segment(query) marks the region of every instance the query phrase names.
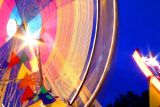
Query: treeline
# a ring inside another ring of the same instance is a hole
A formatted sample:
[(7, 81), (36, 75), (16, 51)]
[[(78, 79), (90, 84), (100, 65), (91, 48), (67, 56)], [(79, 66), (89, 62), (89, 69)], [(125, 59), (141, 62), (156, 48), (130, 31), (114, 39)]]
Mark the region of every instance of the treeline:
[(106, 107), (149, 107), (149, 91), (148, 90), (144, 91), (141, 95), (138, 95), (132, 92), (133, 91), (129, 91), (125, 94), (120, 94), (118, 98), (116, 98), (115, 102), (112, 104), (107, 105)]

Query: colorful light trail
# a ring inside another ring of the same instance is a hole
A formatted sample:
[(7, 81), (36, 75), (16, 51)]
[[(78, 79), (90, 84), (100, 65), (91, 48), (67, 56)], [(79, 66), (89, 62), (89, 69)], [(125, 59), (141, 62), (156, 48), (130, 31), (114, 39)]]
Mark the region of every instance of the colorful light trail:
[[(5, 106), (24, 106), (53, 103), (54, 101), (54, 95), (58, 96), (57, 103), (59, 102), (64, 103), (65, 107), (68, 104), (78, 104), (78, 106), (90, 106), (92, 103), (98, 107), (101, 106), (95, 98), (109, 70), (113, 54), (115, 44), (117, 27), (117, 9), (116, 0), (50, 0), (9, 0), (4, 0), (0, 2), (0, 24), (1, 22), (0, 31), (0, 54), (5, 57), (0, 57), (0, 81), (6, 84), (0, 85), (0, 102)], [(13, 99), (8, 99), (9, 95)]]

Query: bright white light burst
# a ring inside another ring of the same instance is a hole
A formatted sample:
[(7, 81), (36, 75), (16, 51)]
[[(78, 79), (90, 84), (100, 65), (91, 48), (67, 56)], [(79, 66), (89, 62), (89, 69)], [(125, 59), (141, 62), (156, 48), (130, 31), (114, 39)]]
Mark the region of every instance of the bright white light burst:
[(149, 55), (149, 57), (142, 57), (142, 58), (146, 65), (153, 67), (154, 66), (159, 68), (160, 70), (160, 65), (158, 60), (157, 62), (157, 56), (153, 57), (153, 55)]

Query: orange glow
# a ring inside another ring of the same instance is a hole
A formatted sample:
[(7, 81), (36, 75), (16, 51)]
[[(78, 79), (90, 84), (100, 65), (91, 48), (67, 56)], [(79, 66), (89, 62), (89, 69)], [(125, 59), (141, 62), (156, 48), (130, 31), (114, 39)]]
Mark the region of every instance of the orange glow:
[(158, 91), (150, 81), (149, 88), (149, 97), (150, 95), (149, 99), (150, 107), (160, 107), (160, 96), (159, 89)]
[(1, 6), (3, 2), (3, 0), (0, 0), (0, 9), (1, 7)]
[(138, 51), (136, 50), (133, 55), (133, 57), (135, 61), (141, 70), (145, 75), (148, 79), (150, 76), (150, 80), (153, 85), (160, 91), (160, 81), (155, 77), (147, 66), (144, 62)]

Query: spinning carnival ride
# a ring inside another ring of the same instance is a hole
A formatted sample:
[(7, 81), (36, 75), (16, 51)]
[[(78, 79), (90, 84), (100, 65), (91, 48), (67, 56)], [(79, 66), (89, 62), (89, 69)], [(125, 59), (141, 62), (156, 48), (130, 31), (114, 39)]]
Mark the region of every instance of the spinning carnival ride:
[(146, 77), (148, 78), (149, 82), (149, 91), (150, 107), (159, 107), (160, 105), (160, 64), (158, 60), (157, 61), (158, 55), (156, 55), (156, 56), (151, 53), (147, 56), (143, 56), (140, 52), (139, 50), (136, 50), (133, 55), (133, 57), (135, 61)]
[(0, 0), (0, 77), (0, 104), (6, 107), (33, 106), (47, 105), (56, 106), (57, 103), (59, 107), (68, 105), (77, 106), (88, 106), (92, 105), (100, 106), (97, 100), (94, 100), (99, 90), (108, 71), (111, 61), (115, 43), (117, 22), (116, 1), (114, 0)]

